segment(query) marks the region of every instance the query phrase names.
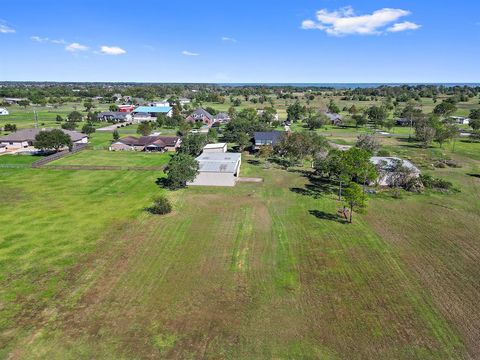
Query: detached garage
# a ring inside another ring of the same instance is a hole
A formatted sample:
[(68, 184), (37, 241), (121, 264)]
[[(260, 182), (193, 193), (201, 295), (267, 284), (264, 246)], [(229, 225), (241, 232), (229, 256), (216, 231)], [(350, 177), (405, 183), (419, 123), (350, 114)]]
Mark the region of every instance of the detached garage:
[(199, 163), (199, 173), (194, 181), (186, 184), (188, 185), (199, 186), (234, 186), (240, 173), (241, 159), (241, 153), (222, 153), (224, 152), (210, 153), (206, 152), (197, 157), (196, 159)]

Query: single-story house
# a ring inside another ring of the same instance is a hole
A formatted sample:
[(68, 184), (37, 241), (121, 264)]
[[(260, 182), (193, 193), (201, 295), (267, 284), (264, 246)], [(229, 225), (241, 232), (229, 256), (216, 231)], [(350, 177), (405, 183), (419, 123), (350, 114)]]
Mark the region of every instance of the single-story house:
[(198, 108), (187, 117), (185, 121), (193, 123), (197, 122), (201, 122), (209, 127), (211, 127), (215, 121), (214, 117), (209, 113), (205, 110), (201, 108)]
[(336, 113), (324, 112), (324, 115), (330, 120), (332, 125), (340, 125), (342, 122), (342, 117), (341, 115)]
[(407, 160), (401, 159), (397, 157), (383, 157), (373, 156), (370, 160), (376, 167), (379, 174), (379, 178), (377, 180), (378, 185), (385, 186), (389, 186), (393, 185), (394, 181), (393, 173), (394, 167), (400, 164), (404, 167), (410, 171), (410, 177), (419, 177), (421, 172), (417, 167)]
[(161, 101), (157, 101), (149, 103), (149, 106), (166, 107), (168, 107), (172, 105), (167, 101), (169, 100), (163, 100)]
[(226, 153), (227, 151), (227, 143), (212, 143), (214, 144), (209, 144), (205, 145), (203, 149), (203, 153)]
[(182, 97), (184, 98), (179, 98), (180, 105), (182, 105), (182, 106), (190, 103), (192, 101), (188, 98), (186, 98)]
[(470, 119), (466, 117), (458, 116), (452, 116), (450, 117), (454, 122), (455, 123), (461, 125), (469, 125), (470, 121)]
[(11, 105), (14, 104), (16, 104), (21, 101), (27, 100), (29, 99), (23, 98), (18, 98), (6, 97), (2, 99), (5, 103), (6, 102)]
[(9, 115), (9, 111), (8, 110), (4, 108), (0, 108), (0, 116), (7, 115)]
[(173, 113), (172, 108), (173, 107), (167, 106), (139, 106), (133, 111), (134, 117), (135, 120), (144, 121), (156, 120), (157, 113), (164, 114), (169, 117), (171, 117)]
[[(16, 149), (27, 148), (32, 146), (36, 136), (41, 131), (49, 131), (53, 129), (49, 129), (32, 128), (30, 129), (24, 129), (16, 131), (4, 136), (0, 137), (0, 145), (6, 145), (7, 149)], [(88, 143), (88, 135), (74, 131), (60, 129), (69, 136), (74, 144)]]
[(101, 112), (97, 114), (97, 119), (100, 121), (121, 122), (124, 122), (131, 121), (132, 117), (130, 113), (117, 111), (109, 111), (107, 112)]
[(262, 146), (268, 145), (269, 146), (273, 146), (282, 139), (285, 134), (284, 132), (278, 131), (269, 131), (267, 132), (256, 132), (254, 133), (254, 137), (255, 149), (258, 149), (257, 150)]
[(154, 151), (158, 152), (169, 151), (176, 151), (181, 143), (181, 139), (176, 136), (163, 136), (156, 135), (152, 136), (143, 136), (139, 137), (129, 136), (120, 139), (111, 145), (109, 149), (112, 151)]
[(231, 119), (228, 113), (222, 112), (220, 112), (214, 116), (214, 122), (222, 123), (226, 123), (230, 121)]
[(199, 164), (199, 173), (193, 182), (186, 183), (187, 185), (208, 186), (234, 186), (240, 174), (241, 158), (241, 153), (205, 152), (196, 158)]
[(411, 125), (412, 124), (413, 124), (410, 119), (404, 118), (400, 118), (395, 120), (396, 125), (399, 126), (406, 127)]

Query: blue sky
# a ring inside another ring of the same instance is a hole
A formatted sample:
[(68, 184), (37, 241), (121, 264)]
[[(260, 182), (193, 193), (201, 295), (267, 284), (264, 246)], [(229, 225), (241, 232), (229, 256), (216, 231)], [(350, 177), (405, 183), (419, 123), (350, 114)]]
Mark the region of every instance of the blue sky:
[(480, 82), (480, 0), (439, 1), (421, 0), (404, 1), (398, 0), (302, 0), (184, 1), (118, 0), (113, 1), (73, 0), (0, 0), (0, 80), (180, 82), (474, 82)]

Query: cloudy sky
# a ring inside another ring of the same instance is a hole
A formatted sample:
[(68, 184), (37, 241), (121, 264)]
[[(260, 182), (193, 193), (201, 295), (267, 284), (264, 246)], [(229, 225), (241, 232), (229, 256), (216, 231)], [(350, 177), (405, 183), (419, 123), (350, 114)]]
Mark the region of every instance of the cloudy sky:
[(480, 0), (410, 0), (351, 0), (286, 0), (200, 1), (196, 0), (168, 1), (139, 0), (135, 1), (51, 0), (0, 0), (0, 80), (201, 82), (480, 82)]

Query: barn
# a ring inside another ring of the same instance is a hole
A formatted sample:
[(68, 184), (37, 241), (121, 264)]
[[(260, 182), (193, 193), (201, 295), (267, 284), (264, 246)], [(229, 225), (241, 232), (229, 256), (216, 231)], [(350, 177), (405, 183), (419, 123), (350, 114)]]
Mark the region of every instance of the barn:
[(187, 185), (202, 186), (234, 186), (240, 173), (241, 159), (241, 153), (235, 153), (211, 152), (205, 152), (196, 158), (199, 164), (199, 173), (193, 182), (186, 183)]

